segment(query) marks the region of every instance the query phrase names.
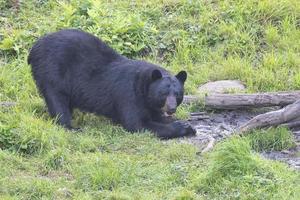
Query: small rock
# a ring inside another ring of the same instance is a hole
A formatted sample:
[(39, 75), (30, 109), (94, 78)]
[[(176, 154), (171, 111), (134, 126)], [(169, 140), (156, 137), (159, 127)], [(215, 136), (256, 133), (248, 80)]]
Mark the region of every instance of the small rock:
[(241, 92), (245, 90), (245, 86), (241, 81), (237, 80), (223, 80), (219, 81), (209, 82), (202, 85), (198, 88), (199, 93), (212, 94), (216, 94), (229, 93), (233, 91), (237, 92)]

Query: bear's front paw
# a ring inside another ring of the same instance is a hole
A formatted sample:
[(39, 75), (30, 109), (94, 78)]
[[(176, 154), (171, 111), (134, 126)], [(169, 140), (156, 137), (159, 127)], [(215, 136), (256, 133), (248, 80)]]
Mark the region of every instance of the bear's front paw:
[(171, 124), (174, 129), (175, 129), (175, 135), (178, 137), (188, 136), (192, 136), (196, 135), (196, 131), (188, 122), (184, 121), (176, 121)]

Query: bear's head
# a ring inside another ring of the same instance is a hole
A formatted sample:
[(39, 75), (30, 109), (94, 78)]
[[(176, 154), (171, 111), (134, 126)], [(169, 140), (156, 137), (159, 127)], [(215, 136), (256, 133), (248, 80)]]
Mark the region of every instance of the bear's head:
[(147, 97), (147, 103), (150, 108), (167, 116), (171, 115), (176, 112), (176, 108), (182, 103), (184, 92), (184, 83), (187, 77), (187, 73), (184, 71), (180, 71), (177, 75), (173, 76), (168, 74), (169, 75), (163, 75), (160, 70), (154, 69), (151, 74), (151, 82), (148, 88)]

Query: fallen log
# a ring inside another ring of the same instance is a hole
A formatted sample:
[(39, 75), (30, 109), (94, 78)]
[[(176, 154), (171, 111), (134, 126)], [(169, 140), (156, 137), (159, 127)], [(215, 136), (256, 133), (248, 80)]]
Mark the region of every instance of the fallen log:
[[(300, 117), (300, 100), (297, 100), (297, 101), (279, 110), (273, 111), (258, 115), (247, 122), (240, 127), (239, 127), (237, 131), (240, 135), (241, 134), (250, 130), (254, 129), (267, 127), (272, 126), (277, 126), (291, 121), (292, 120)], [(292, 124), (295, 125), (297, 124)]]
[(285, 127), (286, 127), (293, 130), (293, 129), (300, 128), (300, 121), (290, 121), (292, 122), (285, 123), (280, 125), (280, 126)]
[(217, 109), (228, 109), (253, 108), (265, 107), (276, 106), (285, 106), (291, 104), (300, 99), (300, 91), (294, 91), (292, 92), (270, 92), (266, 93), (244, 94), (211, 94), (207, 96), (203, 97), (196, 96), (190, 95), (184, 97), (183, 103), (188, 104), (202, 102), (206, 108)]

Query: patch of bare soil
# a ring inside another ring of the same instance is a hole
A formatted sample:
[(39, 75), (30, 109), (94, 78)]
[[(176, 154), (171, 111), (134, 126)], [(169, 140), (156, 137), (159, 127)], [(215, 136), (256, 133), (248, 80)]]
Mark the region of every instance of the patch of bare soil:
[[(191, 143), (197, 146), (202, 152), (207, 147), (232, 135), (234, 131), (240, 126), (255, 116), (269, 111), (279, 109), (277, 108), (264, 108), (266, 109), (245, 110), (221, 111), (209, 112), (205, 112), (191, 113), (191, 116), (189, 120), (192, 125), (197, 131), (197, 136), (183, 139), (183, 142)], [(261, 155), (266, 158), (280, 161), (284, 162), (297, 169), (300, 170), (300, 130), (296, 131), (293, 131), (295, 138), (297, 146), (295, 148), (278, 152), (274, 151), (268, 152), (262, 152)]]

